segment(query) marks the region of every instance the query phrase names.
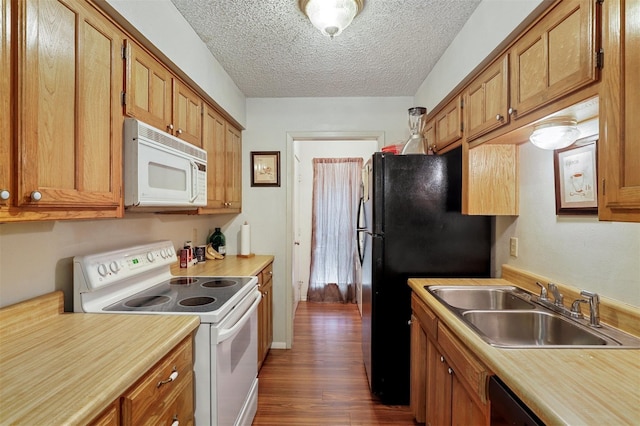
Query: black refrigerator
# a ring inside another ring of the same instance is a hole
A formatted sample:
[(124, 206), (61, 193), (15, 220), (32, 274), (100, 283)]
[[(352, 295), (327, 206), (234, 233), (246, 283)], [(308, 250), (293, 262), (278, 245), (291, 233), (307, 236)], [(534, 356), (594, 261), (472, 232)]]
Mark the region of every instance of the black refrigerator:
[(410, 289), (406, 281), (411, 277), (490, 277), (493, 217), (461, 215), (461, 198), (462, 166), (461, 147), (442, 155), (436, 156), (375, 153), (365, 166), (363, 177), (363, 197), (360, 204), (363, 210), (358, 227), (362, 266), (362, 344), (365, 366), (371, 391), (385, 404), (408, 404), (410, 393)]

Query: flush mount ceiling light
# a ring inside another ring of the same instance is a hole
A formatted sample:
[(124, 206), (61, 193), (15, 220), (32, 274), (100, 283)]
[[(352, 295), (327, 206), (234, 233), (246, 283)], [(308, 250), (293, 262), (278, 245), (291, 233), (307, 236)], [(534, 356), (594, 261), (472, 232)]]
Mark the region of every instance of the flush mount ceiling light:
[(307, 16), (313, 25), (325, 35), (332, 38), (340, 34), (345, 28), (349, 26), (353, 19), (363, 8), (364, 0), (299, 0), (299, 7)]
[(534, 129), (529, 139), (534, 145), (542, 149), (552, 150), (565, 148), (571, 145), (578, 139), (580, 133), (575, 119), (571, 117), (555, 117), (541, 122), (534, 125)]

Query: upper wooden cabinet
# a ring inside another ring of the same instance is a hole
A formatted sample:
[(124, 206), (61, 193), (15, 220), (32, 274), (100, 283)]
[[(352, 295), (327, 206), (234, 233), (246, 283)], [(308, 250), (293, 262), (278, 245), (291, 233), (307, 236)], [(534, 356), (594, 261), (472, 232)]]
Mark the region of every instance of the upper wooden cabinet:
[(597, 80), (598, 76), (596, 68), (596, 16), (595, 9), (597, 3), (593, 0), (563, 0), (555, 5), (544, 17), (515, 42), (509, 51), (511, 66), (511, 82), (510, 107), (516, 119), (573, 91)]
[(207, 206), (199, 209), (199, 213), (239, 213), (241, 209), (241, 147), (240, 132), (233, 127), (212, 108), (205, 103), (204, 110), (202, 136), (202, 146), (208, 153), (208, 180), (207, 193), (208, 199)]
[[(12, 102), (17, 108), (12, 126), (13, 152), (0, 158), (1, 178), (12, 172), (16, 177), (8, 186), (9, 197), (0, 211), (0, 221), (116, 217), (121, 215), (121, 178), (122, 116), (119, 98), (122, 85), (122, 64), (119, 53), (123, 42), (123, 34), (85, 1), (36, 0), (25, 2), (13, 2), (16, 32), (10, 36), (16, 60), (13, 77), (14, 90)], [(6, 41), (7, 27), (3, 32), (3, 45)], [(3, 48), (3, 69), (6, 60)], [(2, 141), (2, 150), (8, 145)], [(6, 133), (6, 123), (1, 130)]]
[(435, 120), (431, 120), (426, 123), (423, 133), (426, 142), (427, 148), (433, 150), (431, 151), (436, 151), (435, 126)]
[(447, 104), (435, 117), (435, 137), (436, 151), (439, 151), (455, 142), (459, 141), (462, 137), (462, 129), (461, 96), (457, 96)]
[(603, 37), (604, 57), (603, 80), (600, 92), (600, 135), (598, 152), (599, 168), (599, 219), (607, 220), (640, 222), (640, 135), (637, 122), (640, 110), (640, 0), (607, 0), (604, 4), (604, 26)]
[(11, 103), (12, 98), (11, 91), (13, 74), (11, 70), (11, 31), (10, 27), (11, 21), (11, 4), (10, 0), (2, 0), (0, 14), (0, 76), (0, 119), (0, 212), (9, 205), (13, 185), (12, 164), (11, 160), (12, 156), (12, 149), (11, 138), (12, 134)]
[(470, 84), (464, 92), (464, 120), (467, 140), (471, 140), (497, 128), (509, 123), (508, 104), (508, 55), (504, 54), (502, 58), (494, 63), (477, 77)]
[(126, 45), (126, 69), (125, 110), (126, 114), (195, 145), (202, 146), (201, 135), (203, 101), (199, 96), (176, 78), (165, 66), (139, 46), (127, 40)]

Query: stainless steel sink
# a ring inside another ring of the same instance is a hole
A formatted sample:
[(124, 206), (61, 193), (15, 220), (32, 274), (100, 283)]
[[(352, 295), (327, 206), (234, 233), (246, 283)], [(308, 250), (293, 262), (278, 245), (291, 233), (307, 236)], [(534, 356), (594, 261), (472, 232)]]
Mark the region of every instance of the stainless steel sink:
[(462, 318), (476, 329), (485, 341), (495, 346), (511, 347), (552, 346), (581, 346), (604, 345), (620, 345), (615, 340), (597, 336), (594, 332), (558, 315), (541, 311), (471, 311), (462, 312)]
[(538, 296), (514, 286), (476, 286), (437, 285), (424, 288), (456, 315), (485, 341), (493, 346), (510, 348), (640, 348), (640, 338), (603, 324), (598, 328), (589, 326), (589, 320), (581, 318), (574, 319), (554, 311), (544, 304)]
[(445, 303), (455, 308), (466, 310), (470, 309), (483, 310), (535, 309), (535, 305), (529, 301), (525, 300), (529, 295), (512, 286), (431, 286), (427, 289), (439, 299)]

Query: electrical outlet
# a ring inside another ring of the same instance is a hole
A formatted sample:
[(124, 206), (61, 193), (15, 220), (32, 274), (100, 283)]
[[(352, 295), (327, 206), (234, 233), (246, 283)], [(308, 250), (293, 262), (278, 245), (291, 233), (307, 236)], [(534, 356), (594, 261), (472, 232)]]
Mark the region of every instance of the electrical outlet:
[(514, 237), (511, 237), (510, 240), (510, 255), (517, 258), (518, 256), (518, 238)]

